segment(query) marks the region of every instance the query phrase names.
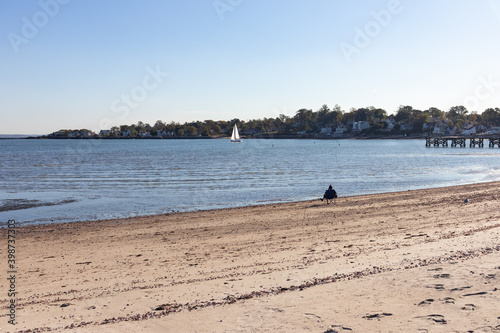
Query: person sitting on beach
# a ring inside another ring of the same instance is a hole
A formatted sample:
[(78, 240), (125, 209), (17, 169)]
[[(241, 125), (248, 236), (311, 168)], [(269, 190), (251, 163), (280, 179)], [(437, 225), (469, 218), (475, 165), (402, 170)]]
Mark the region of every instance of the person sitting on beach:
[(329, 190), (326, 190), (324, 195), (322, 199), (321, 198), (322, 202), (325, 198), (327, 201), (327, 203), (329, 203), (328, 200), (329, 200), (333, 201), (336, 197), (337, 199), (337, 194), (335, 190), (331, 187), (333, 186), (331, 184), (328, 189)]

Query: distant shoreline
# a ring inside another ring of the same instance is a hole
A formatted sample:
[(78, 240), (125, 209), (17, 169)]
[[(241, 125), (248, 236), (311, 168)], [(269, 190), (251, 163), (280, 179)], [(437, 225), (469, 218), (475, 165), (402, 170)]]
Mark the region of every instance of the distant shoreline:
[[(42, 140), (186, 140), (209, 140), (213, 139), (218, 140), (229, 140), (231, 137), (211, 137), (195, 136), (173, 137), (169, 137), (165, 138), (161, 137), (86, 137), (57, 137), (35, 136), (24, 136), (22, 137), (0, 137), (0, 140), (37, 140), (35, 139)], [(287, 139), (314, 140), (392, 140), (406, 140), (425, 139), (425, 136), (404, 136), (400, 135), (396, 136), (380, 136), (358, 137), (328, 137), (324, 136), (310, 137), (286, 135), (281, 136), (266, 136), (242, 137), (242, 140), (254, 140), (258, 139), (263, 140), (267, 140), (278, 139), (276, 140)]]

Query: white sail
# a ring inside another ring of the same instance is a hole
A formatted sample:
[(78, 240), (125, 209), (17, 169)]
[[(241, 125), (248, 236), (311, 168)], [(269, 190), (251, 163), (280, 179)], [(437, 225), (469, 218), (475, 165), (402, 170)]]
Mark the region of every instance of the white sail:
[(238, 127), (237, 129), (236, 123), (233, 128), (233, 130), (231, 138), (231, 142), (241, 142), (241, 140), (239, 136)]

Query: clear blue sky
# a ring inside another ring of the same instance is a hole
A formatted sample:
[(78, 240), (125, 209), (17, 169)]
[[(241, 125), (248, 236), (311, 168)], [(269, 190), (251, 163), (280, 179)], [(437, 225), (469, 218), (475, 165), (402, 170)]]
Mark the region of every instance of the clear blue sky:
[(470, 111), (482, 112), (486, 107), (500, 107), (500, 44), (497, 37), (500, 30), (500, 2), (491, 0), (384, 0), (322, 0), (164, 0), (125, 1), (113, 0), (47, 0), (31, 1), (5, 0), (0, 2), (0, 134), (45, 134), (64, 128), (108, 129), (114, 125), (138, 123), (139, 119), (152, 125), (158, 120), (181, 122), (206, 119), (221, 120), (275, 117), (282, 113), (292, 117), (299, 108), (319, 109), (324, 103), (332, 107), (338, 103), (344, 110), (372, 105), (393, 113), (401, 104), (424, 110), (433, 106), (446, 111), (453, 105), (467, 105)]

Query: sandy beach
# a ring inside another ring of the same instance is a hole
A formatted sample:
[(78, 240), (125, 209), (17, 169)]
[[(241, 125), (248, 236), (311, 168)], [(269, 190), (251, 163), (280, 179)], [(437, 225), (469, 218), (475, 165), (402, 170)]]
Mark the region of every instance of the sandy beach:
[(87, 332), (485, 332), (500, 332), (500, 182), (340, 198), (332, 205), (321, 200), (113, 220), (16, 227), (16, 325), (9, 324), (9, 283), (7, 272), (7, 229), (0, 230), (0, 256), (3, 268), (0, 283), (0, 332), (33, 332), (56, 331)]

